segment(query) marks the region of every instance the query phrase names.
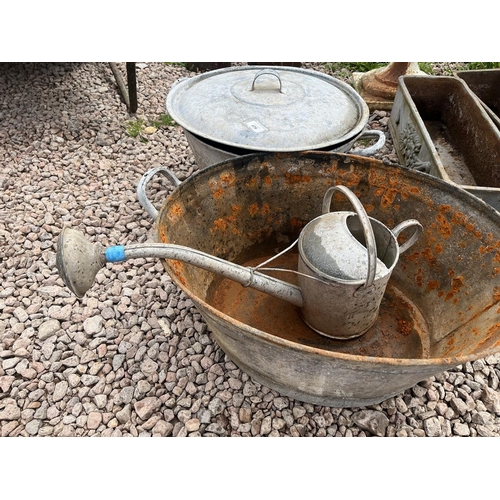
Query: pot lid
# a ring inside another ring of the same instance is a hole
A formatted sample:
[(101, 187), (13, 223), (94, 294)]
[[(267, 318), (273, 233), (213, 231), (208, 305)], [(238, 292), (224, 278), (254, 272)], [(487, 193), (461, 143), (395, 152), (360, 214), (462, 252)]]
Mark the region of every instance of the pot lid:
[(369, 116), (368, 106), (351, 86), (331, 76), (315, 71), (292, 67), (254, 66), (243, 66), (220, 69), (177, 81), (167, 96), (166, 107), (171, 117), (186, 130), (201, 137), (226, 145), (258, 151), (298, 151), (330, 147), (355, 137), (363, 131)]
[[(367, 281), (368, 271), (368, 250), (351, 232), (348, 226), (348, 217), (359, 217), (353, 212), (332, 212), (320, 216), (308, 223), (303, 229), (299, 238), (299, 252), (306, 265), (324, 278), (345, 281)], [(375, 279), (381, 278), (390, 272), (384, 263), (377, 257)]]

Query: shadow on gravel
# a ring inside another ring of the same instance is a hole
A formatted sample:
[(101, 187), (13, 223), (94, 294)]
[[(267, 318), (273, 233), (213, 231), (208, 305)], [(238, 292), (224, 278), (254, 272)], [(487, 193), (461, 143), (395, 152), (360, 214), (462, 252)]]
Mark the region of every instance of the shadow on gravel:
[[(109, 106), (109, 99), (115, 100), (118, 114), (121, 108), (126, 111), (121, 102), (117, 87), (113, 83), (113, 76), (107, 63), (0, 63), (0, 136), (19, 145), (42, 139), (50, 129), (50, 134), (58, 134), (69, 140), (77, 140), (81, 134), (93, 129), (96, 134), (101, 126), (100, 120), (103, 101), (106, 97)], [(24, 122), (34, 124), (32, 130), (21, 130), (19, 125)], [(81, 80), (82, 75), (89, 83), (82, 85)]]

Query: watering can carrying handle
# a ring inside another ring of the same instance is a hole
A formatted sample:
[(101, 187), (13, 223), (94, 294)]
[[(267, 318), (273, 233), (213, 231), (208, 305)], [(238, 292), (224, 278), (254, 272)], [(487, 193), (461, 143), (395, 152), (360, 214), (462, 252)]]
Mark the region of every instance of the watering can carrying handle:
[(175, 187), (179, 186), (181, 182), (170, 170), (165, 167), (160, 166), (152, 169), (145, 173), (140, 180), (137, 187), (137, 196), (140, 204), (155, 221), (159, 213), (158, 212), (146, 195), (146, 189), (147, 185), (151, 179), (153, 177), (157, 174), (162, 174), (170, 180)]
[(362, 204), (353, 192), (343, 185), (337, 185), (329, 188), (325, 194), (323, 199), (322, 212), (324, 214), (330, 212), (331, 204), (334, 191), (340, 191), (347, 197), (353, 206), (358, 216), (363, 228), (368, 254), (368, 267), (367, 278), (364, 287), (371, 287), (374, 281), (376, 272), (377, 251), (375, 238), (369, 218)]
[(399, 253), (401, 254), (409, 248), (418, 240), (421, 235), (423, 231), (423, 227), (417, 220), (413, 219), (409, 219), (399, 224), (394, 228), (393, 227), (392, 232), (396, 238), (399, 236), (402, 231), (409, 227), (415, 226), (415, 230), (411, 237), (401, 245), (399, 247)]

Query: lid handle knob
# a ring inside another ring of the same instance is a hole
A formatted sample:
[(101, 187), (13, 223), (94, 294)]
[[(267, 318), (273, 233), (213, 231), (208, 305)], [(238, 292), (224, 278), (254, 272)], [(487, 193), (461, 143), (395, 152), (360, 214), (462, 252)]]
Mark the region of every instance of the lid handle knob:
[(266, 74), (274, 76), (278, 79), (279, 83), (279, 92), (282, 93), (282, 83), (279, 75), (277, 71), (270, 69), (263, 69), (256, 74), (252, 83), (252, 86), (250, 90), (253, 91), (255, 87), (255, 83), (257, 79), (258, 78), (263, 75)]

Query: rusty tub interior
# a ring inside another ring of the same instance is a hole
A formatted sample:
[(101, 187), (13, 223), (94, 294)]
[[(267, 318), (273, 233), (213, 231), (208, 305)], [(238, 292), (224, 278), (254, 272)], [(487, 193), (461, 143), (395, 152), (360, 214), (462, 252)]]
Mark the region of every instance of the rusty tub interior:
[[(302, 228), (320, 214), (323, 195), (330, 186), (341, 183), (351, 189), (360, 200), (369, 216), (379, 220), (391, 229), (405, 219), (416, 218), (425, 230), (417, 243), (401, 256), (391, 276), (376, 324), (363, 336), (350, 340), (334, 340), (320, 335), (307, 327), (293, 305), (188, 264), (177, 261), (165, 261), (164, 266), (174, 281), (196, 304), (220, 346), (235, 363), (260, 383), (298, 400), (329, 406), (360, 406), (380, 402), (431, 376), (470, 360), (476, 359), (497, 351), (500, 345), (500, 242), (499, 238), (500, 213), (468, 193), (432, 176), (370, 158), (338, 153), (305, 152), (248, 155), (213, 165), (199, 172), (176, 188), (161, 207), (156, 223), (157, 241), (191, 247), (233, 262), (253, 266), (287, 248), (297, 239)], [(271, 264), (273, 268), (297, 269), (297, 252), (292, 249)], [(340, 195), (334, 197), (332, 209), (352, 211), (347, 200)], [(275, 277), (294, 283), (295, 274), (270, 270)]]

